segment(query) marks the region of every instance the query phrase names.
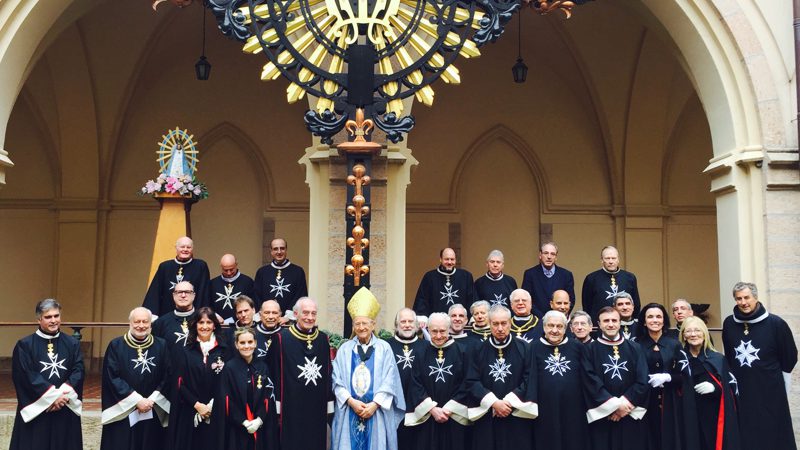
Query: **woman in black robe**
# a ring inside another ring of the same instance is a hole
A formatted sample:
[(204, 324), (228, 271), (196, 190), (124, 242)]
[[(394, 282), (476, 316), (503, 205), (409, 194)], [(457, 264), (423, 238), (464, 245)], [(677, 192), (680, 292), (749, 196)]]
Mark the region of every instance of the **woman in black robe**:
[(230, 353), (225, 344), (225, 338), (216, 315), (211, 308), (201, 307), (189, 323), (189, 332), (186, 346), (182, 352), (176, 352), (177, 358), (174, 385), (169, 424), (170, 443), (173, 450), (214, 450), (222, 448), (224, 437), (224, 417), (221, 413), (225, 406), (218, 401), (222, 372)]
[(667, 336), (665, 332), (670, 326), (668, 314), (664, 306), (656, 303), (650, 303), (643, 308), (638, 319), (639, 326), (636, 341), (640, 346), (645, 355), (648, 367), (649, 383), (651, 388), (647, 413), (644, 419), (648, 427), (648, 449), (653, 450), (674, 450), (679, 448), (677, 438), (676, 391), (681, 382), (677, 368), (677, 360), (680, 354), (681, 346), (677, 339)]
[(228, 361), (223, 372), (220, 399), (224, 408), (227, 449), (254, 450), (268, 450), (277, 449), (277, 417), (275, 411), (274, 385), (269, 376), (266, 363), (263, 358), (253, 358), (256, 345), (255, 332), (250, 328), (239, 328), (234, 333), (234, 344), (238, 352), (237, 356)]
[(682, 386), (682, 408), (684, 429), (680, 436), (684, 439), (683, 448), (687, 450), (740, 450), (740, 437), (736, 409), (736, 397), (738, 390), (735, 378), (732, 377), (726, 360), (722, 354), (718, 353), (710, 343), (709, 332), (704, 322), (696, 317), (689, 317), (683, 322), (679, 337), (685, 345), (678, 363), (681, 370)]

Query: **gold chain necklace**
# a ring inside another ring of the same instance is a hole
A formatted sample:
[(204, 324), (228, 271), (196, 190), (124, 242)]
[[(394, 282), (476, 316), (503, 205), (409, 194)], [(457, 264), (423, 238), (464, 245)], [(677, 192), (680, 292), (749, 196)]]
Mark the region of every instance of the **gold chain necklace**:
[(137, 350), (137, 354), (140, 359), (143, 355), (143, 351), (150, 347), (154, 342), (153, 334), (149, 334), (142, 343), (137, 343), (131, 338), (129, 333), (125, 333), (123, 336), (125, 343), (130, 347)]
[(315, 329), (313, 333), (309, 334), (305, 334), (297, 330), (295, 326), (289, 328), (291, 334), (298, 339), (307, 341), (307, 347), (309, 350), (313, 348), (312, 345), (312, 341), (318, 337), (319, 333), (319, 328)]

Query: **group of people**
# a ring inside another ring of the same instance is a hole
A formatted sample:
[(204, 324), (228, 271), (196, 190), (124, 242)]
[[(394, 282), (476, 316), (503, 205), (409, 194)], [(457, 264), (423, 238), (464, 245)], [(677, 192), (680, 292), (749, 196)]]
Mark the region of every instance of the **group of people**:
[[(790, 374), (797, 361), (797, 349), (787, 323), (764, 308), (753, 283), (738, 283), (732, 288), (736, 306), (723, 325), (724, 356), (716, 350), (704, 321), (693, 315), (690, 303), (680, 298), (672, 304), (673, 328), (666, 307), (654, 302), (640, 308), (634, 275), (619, 269), (619, 254), (612, 246), (602, 250), (603, 269), (585, 277), (582, 310), (575, 309), (572, 274), (556, 265), (557, 245), (548, 242), (539, 249), (540, 264), (526, 271), (521, 289), (503, 270), (503, 253), (494, 250), (487, 259), (487, 274), (475, 281), (467, 271), (457, 268), (453, 249), (441, 251), (441, 265), (424, 276), (412, 307), (397, 311), (393, 338), (382, 340), (375, 333), (379, 302), (367, 288), (360, 289), (346, 305), (353, 323), (353, 337), (334, 350), (317, 324), (317, 303), (306, 295), (304, 271), (286, 260), (286, 240), (272, 241), (273, 260), (248, 284), (230, 254), (221, 259), (222, 276), (209, 281), (207, 266), (193, 258), (191, 239), (181, 238), (176, 245), (177, 257), (160, 265), (142, 306), (130, 312), (128, 332), (111, 341), (104, 356), (102, 379), (102, 449), (278, 449), (282, 450), (433, 449), (692, 449), (705, 450), (796, 449), (788, 401)], [(80, 421), (84, 369), (78, 341), (60, 331), (61, 305), (49, 298), (36, 305), (37, 332), (18, 341), (13, 353), (13, 379), (19, 401), (10, 449), (82, 449)]]

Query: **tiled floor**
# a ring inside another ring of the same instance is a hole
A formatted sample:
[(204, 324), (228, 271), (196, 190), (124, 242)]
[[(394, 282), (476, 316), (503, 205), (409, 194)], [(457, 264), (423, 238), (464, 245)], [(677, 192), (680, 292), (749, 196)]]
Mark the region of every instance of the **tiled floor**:
[[(100, 399), (101, 387), (100, 375), (89, 375), (84, 383), (83, 398), (84, 410), (89, 411), (99, 411), (101, 407)], [(16, 410), (16, 396), (12, 380), (10, 373), (0, 373), (0, 413), (13, 412)]]

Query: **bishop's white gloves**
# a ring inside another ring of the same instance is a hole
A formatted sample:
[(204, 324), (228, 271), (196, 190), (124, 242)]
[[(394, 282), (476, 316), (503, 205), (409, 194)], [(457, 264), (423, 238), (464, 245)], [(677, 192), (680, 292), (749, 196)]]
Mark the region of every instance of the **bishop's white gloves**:
[(694, 386), (694, 390), (699, 394), (704, 395), (712, 393), (715, 389), (713, 384), (709, 382), (706, 381), (698, 384)]
[(650, 374), (648, 381), (652, 388), (656, 388), (663, 387), (664, 384), (672, 380), (671, 375), (666, 373), (658, 373), (654, 374)]

